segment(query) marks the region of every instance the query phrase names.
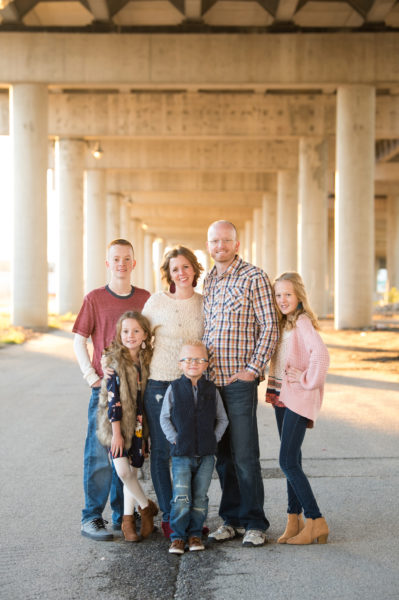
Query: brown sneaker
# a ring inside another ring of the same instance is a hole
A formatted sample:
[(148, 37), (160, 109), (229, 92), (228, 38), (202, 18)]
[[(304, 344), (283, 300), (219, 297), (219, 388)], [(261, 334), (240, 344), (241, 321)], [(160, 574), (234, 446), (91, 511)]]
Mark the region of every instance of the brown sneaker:
[(169, 548), (169, 553), (178, 554), (184, 554), (185, 543), (184, 540), (179, 539), (175, 539), (177, 540), (174, 540)]
[(205, 548), (200, 538), (195, 536), (189, 538), (189, 551), (198, 551), (205, 550)]

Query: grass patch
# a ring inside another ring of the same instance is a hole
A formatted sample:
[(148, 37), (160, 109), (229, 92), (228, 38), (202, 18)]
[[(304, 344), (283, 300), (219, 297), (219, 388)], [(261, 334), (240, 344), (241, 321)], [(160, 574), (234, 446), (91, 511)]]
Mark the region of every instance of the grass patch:
[(31, 329), (23, 328), (25, 327), (15, 326), (11, 325), (10, 320), (10, 315), (6, 313), (0, 313), (0, 345), (15, 344), (21, 344), (32, 337), (33, 337), (34, 333)]

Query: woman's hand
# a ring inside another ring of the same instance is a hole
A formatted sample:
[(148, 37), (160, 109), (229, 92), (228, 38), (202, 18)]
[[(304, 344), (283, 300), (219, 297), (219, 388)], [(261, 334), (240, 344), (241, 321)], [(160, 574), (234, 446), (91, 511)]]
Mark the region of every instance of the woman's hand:
[(112, 436), (111, 445), (111, 449), (110, 447), (111, 453), (113, 458), (117, 458), (123, 456), (124, 440), (122, 434), (119, 432), (114, 432)]
[(290, 383), (294, 383), (295, 382), (300, 383), (301, 378), (303, 371), (294, 367), (288, 367), (285, 372), (286, 372), (287, 378)]

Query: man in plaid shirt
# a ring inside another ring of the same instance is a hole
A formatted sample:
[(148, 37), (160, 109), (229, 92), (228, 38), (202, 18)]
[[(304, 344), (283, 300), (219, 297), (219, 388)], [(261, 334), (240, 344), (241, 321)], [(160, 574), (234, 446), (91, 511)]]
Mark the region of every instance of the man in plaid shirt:
[(222, 495), (219, 512), (224, 522), (217, 530), (209, 535), (209, 541), (223, 541), (231, 539), (237, 535), (244, 535), (243, 546), (262, 546), (266, 541), (266, 533), (269, 523), (264, 512), (264, 491), (259, 458), (259, 446), (256, 411), (258, 383), (275, 348), (278, 338), (278, 327), (270, 283), (265, 272), (241, 259), (237, 254), (239, 243), (234, 225), (226, 221), (218, 221), (209, 226), (207, 247), (216, 264), (206, 277), (204, 284), (205, 342), (209, 355), (209, 377), (219, 388), (229, 420), (229, 425), (218, 447), (216, 467), (222, 488)]

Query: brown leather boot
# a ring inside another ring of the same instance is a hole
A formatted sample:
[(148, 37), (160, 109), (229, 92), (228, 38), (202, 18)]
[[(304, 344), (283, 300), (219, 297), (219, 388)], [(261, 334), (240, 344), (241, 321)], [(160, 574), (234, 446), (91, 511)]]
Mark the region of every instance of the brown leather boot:
[(294, 537), (290, 538), (287, 542), (287, 544), (302, 545), (311, 544), (316, 538), (319, 544), (326, 544), (329, 532), (329, 531), (325, 518), (321, 517), (316, 519), (306, 519), (306, 523), (304, 528), (299, 534)]
[(134, 515), (124, 515), (122, 521), (121, 529), (124, 535), (125, 541), (130, 542), (139, 542), (140, 540), (138, 534), (137, 536), (135, 519)]
[(287, 514), (287, 521), (286, 528), (283, 534), (278, 538), (277, 543), (283, 544), (287, 542), (288, 539), (293, 537), (297, 535), (305, 526), (302, 513), (298, 514), (294, 513), (295, 514)]
[(141, 529), (140, 533), (142, 538), (147, 538), (152, 532), (154, 528), (153, 518), (158, 512), (158, 508), (156, 504), (150, 499), (148, 499), (148, 505), (145, 509), (138, 508), (141, 515)]

